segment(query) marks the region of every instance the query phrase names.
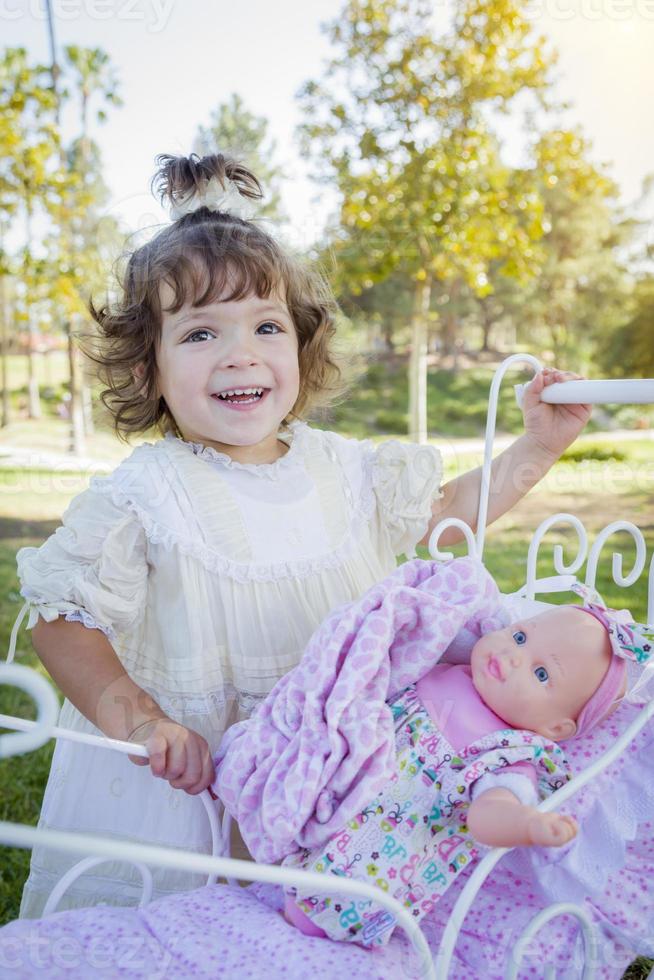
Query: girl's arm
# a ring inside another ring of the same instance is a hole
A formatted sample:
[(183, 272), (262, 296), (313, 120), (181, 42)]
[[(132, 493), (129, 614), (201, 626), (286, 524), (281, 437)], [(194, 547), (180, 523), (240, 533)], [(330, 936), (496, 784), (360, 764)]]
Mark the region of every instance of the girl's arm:
[[(147, 746), (152, 774), (169, 780), (173, 786), (194, 794), (204, 789), (214, 780), (214, 769), (208, 745), (200, 735), (171, 720), (151, 697), (129, 677), (105, 635), (100, 631), (60, 617), (49, 623), (40, 618), (32, 631), (32, 642), (40, 659), (57, 685), (78, 710), (108, 737), (127, 741), (137, 728), (138, 741)], [(147, 765), (149, 760), (131, 755), (130, 760), (140, 765)]]
[(493, 847), (510, 847), (536, 845), (541, 846), (563, 846), (576, 836), (578, 829), (576, 822), (572, 817), (554, 812), (544, 813), (525, 805), (507, 789), (499, 787), (482, 792), (470, 805), (467, 817), (467, 825), (473, 837), (481, 843)]
[[(586, 405), (551, 405), (540, 401), (540, 395), (544, 387), (554, 383), (575, 379), (580, 376), (545, 368), (533, 380), (525, 391), (523, 405), (525, 433), (495, 459), (492, 463), (487, 524), (491, 523), (515, 505), (547, 472), (563, 452), (574, 440), (590, 418), (591, 408)], [(427, 546), (432, 529), (444, 518), (456, 517), (464, 521), (475, 531), (480, 495), (482, 467), (479, 467), (451, 481), (443, 487), (443, 496), (432, 503), (432, 514), (427, 532), (419, 544)], [(460, 540), (461, 534), (457, 529), (449, 529), (441, 536), (440, 544), (448, 545)]]

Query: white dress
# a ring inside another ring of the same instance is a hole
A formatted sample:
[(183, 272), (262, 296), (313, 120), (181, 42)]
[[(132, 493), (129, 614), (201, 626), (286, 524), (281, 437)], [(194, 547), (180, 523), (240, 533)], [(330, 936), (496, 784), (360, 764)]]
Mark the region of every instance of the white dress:
[[(437, 449), (392, 441), (378, 447), (295, 423), (282, 438), (291, 445), (287, 453), (273, 464), (239, 464), (217, 451), (172, 437), (138, 447), (109, 477), (93, 479), (90, 488), (72, 501), (57, 532), (39, 548), (22, 548), (17, 557), (23, 595), (31, 604), (29, 625), (61, 615), (105, 631), (129, 675), (172, 717), (202, 734), (215, 752), (225, 728), (244, 717), (299, 660), (311, 633), (332, 608), (356, 598), (395, 567), (396, 554), (411, 554), (425, 532), (443, 472)], [(123, 754), (58, 740), (38, 825), (210, 852), (212, 842), (202, 802), (130, 762)], [(122, 862), (107, 862), (81, 877), (61, 902), (60, 909), (95, 904), (135, 905), (141, 892), (138, 871)], [(23, 896), (20, 916), (37, 917), (56, 881), (78, 858), (36, 847)], [(203, 876), (154, 868), (154, 898), (204, 884)], [(59, 725), (98, 734), (98, 730), (65, 700)]]

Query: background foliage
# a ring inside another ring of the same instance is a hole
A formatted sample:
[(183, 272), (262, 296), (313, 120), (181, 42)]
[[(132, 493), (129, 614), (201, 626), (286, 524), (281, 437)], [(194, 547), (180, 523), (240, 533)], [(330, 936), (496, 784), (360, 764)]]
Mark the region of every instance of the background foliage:
[[(344, 314), (341, 331), (350, 361), (355, 354), (372, 364), (362, 380), (376, 406), (374, 426), (423, 438), (442, 430), (426, 398), (435, 383), (455, 388), (458, 373), (520, 348), (590, 375), (654, 375), (654, 278), (647, 229), (617, 204), (618, 191), (607, 168), (591, 163), (591, 148), (582, 132), (566, 130), (552, 87), (557, 54), (535, 30), (524, 0), (460, 0), (437, 32), (428, 0), (346, 0), (338, 16), (326, 28), (333, 55), (297, 93), (302, 120), (297, 136), (316, 178), (336, 190), (339, 204), (310, 256), (322, 264), (333, 282)], [(80, 454), (96, 425), (106, 426), (89, 371), (78, 356), (75, 337), (93, 329), (87, 312), (88, 296), (104, 292), (111, 263), (120, 250), (124, 231), (107, 212), (109, 197), (93, 127), (120, 108), (119, 83), (107, 54), (100, 49), (69, 46), (50, 64), (32, 63), (22, 48), (0, 51), (0, 297), (1, 425), (55, 413), (70, 426), (69, 450)], [(198, 125), (194, 150), (235, 153), (259, 174), (267, 192), (262, 218), (276, 231), (285, 227), (281, 200), (286, 174), (264, 117), (254, 115), (235, 92)], [(39, 384), (39, 362), (58, 350), (66, 352), (65, 377), (55, 385)], [(509, 116), (522, 134), (522, 165), (508, 164), (502, 120)], [(9, 374), (17, 356), (25, 359), (28, 379), (21, 385)], [(465, 428), (466, 412), (454, 413), (453, 425)], [(651, 180), (643, 187), (643, 201), (653, 196)], [(398, 382), (387, 398), (389, 376)], [(62, 113), (70, 120), (64, 136)]]

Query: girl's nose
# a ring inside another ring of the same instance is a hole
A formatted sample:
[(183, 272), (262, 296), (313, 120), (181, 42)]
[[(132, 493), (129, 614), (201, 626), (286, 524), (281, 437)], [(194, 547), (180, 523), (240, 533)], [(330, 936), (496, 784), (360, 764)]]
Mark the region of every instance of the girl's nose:
[(241, 368), (255, 364), (259, 361), (252, 341), (247, 337), (235, 336), (227, 347), (223, 348), (221, 359), (222, 367), (227, 368)]
[(257, 359), (251, 352), (245, 351), (238, 351), (232, 356), (226, 359), (223, 366), (227, 368), (232, 368), (239, 369), (243, 367), (251, 366), (257, 363)]

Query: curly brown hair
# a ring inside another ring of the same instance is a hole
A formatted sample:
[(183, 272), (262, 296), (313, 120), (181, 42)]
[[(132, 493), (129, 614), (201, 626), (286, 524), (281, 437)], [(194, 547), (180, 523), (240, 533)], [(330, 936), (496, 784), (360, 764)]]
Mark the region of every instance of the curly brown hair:
[[(166, 312), (176, 312), (188, 301), (200, 307), (220, 299), (227, 302), (255, 295), (264, 299), (277, 292), (284, 297), (297, 332), (300, 379), (299, 395), (283, 426), (316, 407), (330, 404), (344, 389), (333, 346), (337, 306), (326, 280), (320, 273), (287, 254), (274, 239), (254, 222), (203, 206), (179, 218), (130, 254), (120, 284), (120, 299), (96, 308), (91, 301), (90, 312), (99, 327), (98, 336), (86, 340), (85, 352), (98, 367), (104, 387), (100, 398), (113, 417), (116, 433), (123, 439), (154, 427), (180, 435), (175, 421), (158, 389), (156, 354), (162, 327), (161, 284), (168, 283), (175, 297)], [(189, 157), (157, 156), (158, 171), (152, 182), (162, 202), (174, 206), (194, 193), (202, 192), (211, 178), (234, 181), (243, 197), (255, 200), (262, 198), (261, 187), (255, 175), (239, 162), (219, 154), (200, 157), (194, 154)]]

